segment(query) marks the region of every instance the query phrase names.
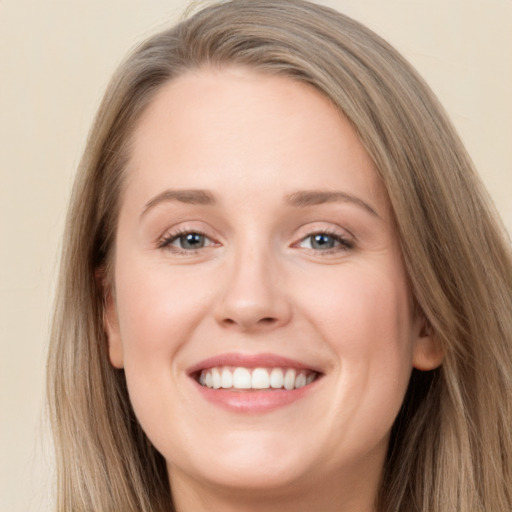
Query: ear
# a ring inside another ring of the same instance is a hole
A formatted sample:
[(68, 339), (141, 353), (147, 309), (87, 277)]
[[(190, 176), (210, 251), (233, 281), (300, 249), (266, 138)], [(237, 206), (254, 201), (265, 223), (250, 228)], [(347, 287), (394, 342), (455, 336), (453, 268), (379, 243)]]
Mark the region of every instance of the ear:
[(114, 367), (119, 369), (123, 368), (123, 349), (121, 341), (120, 331), (118, 318), (115, 298), (111, 286), (107, 286), (104, 269), (97, 269), (95, 277), (104, 298), (103, 305), (103, 327), (107, 337), (109, 357), (111, 363)]
[(418, 328), (413, 353), (413, 367), (422, 371), (430, 371), (440, 366), (444, 358), (444, 351), (438, 338), (432, 328), (422, 313), (417, 320), (418, 324)]

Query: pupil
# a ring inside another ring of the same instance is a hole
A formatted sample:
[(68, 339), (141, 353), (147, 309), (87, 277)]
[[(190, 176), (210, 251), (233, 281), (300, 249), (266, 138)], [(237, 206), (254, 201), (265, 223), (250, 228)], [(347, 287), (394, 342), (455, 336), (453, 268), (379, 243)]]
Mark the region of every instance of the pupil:
[(187, 249), (193, 249), (204, 246), (204, 236), (196, 233), (189, 233), (180, 237), (180, 241), (182, 248)]
[(313, 236), (312, 245), (313, 248), (322, 249), (329, 249), (334, 247), (334, 241), (333, 237), (330, 236), (325, 234), (318, 234)]

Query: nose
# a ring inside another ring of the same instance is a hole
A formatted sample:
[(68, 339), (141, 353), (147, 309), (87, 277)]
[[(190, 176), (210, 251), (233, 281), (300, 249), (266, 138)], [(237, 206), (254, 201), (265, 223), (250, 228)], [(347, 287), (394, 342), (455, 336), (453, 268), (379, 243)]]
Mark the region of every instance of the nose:
[(282, 273), (278, 270), (276, 260), (266, 251), (256, 252), (252, 250), (247, 250), (242, 254), (235, 255), (226, 265), (230, 267), (226, 272), (223, 291), (216, 307), (215, 315), (217, 322), (225, 328), (237, 329), (241, 331), (252, 332), (267, 331), (287, 324), (291, 318), (292, 310)]

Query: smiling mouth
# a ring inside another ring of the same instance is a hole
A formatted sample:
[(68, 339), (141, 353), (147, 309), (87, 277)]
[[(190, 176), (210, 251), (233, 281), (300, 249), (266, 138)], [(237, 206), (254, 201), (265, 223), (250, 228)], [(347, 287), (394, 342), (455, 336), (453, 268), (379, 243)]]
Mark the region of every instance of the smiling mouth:
[(234, 391), (269, 390), (289, 390), (299, 389), (308, 385), (315, 381), (321, 375), (313, 370), (275, 367), (271, 368), (258, 367), (254, 368), (225, 366), (219, 366), (206, 369), (196, 372), (195, 377), (198, 383), (202, 386), (211, 389), (225, 389)]

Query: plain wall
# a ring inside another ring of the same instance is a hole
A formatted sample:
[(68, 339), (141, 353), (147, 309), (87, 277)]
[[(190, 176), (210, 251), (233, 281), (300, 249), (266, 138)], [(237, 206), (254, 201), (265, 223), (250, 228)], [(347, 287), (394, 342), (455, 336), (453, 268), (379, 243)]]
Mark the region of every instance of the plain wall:
[[(53, 0), (0, 0), (0, 412), (0, 510), (13, 512), (50, 510), (52, 469), (51, 445), (42, 419), (45, 353), (47, 348), (50, 313), (62, 230), (70, 187), (92, 118), (111, 73), (128, 50), (148, 35), (178, 19), (188, 3), (181, 0)], [(512, 225), (512, 0), (333, 0), (323, 2), (366, 23), (398, 48), (420, 71), (438, 95), (450, 114), (478, 168), (510, 232)]]

